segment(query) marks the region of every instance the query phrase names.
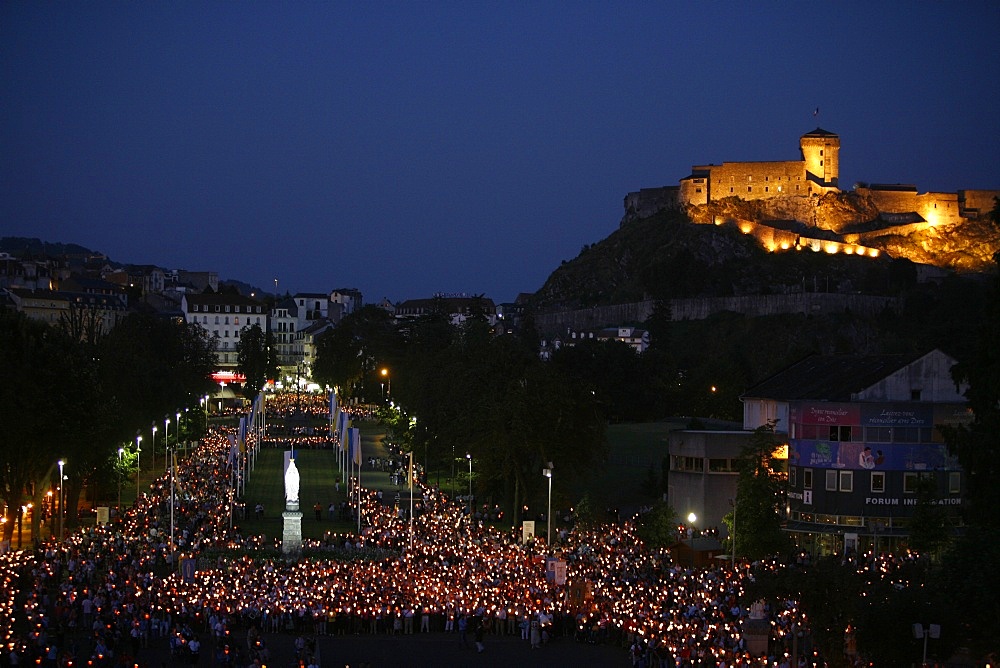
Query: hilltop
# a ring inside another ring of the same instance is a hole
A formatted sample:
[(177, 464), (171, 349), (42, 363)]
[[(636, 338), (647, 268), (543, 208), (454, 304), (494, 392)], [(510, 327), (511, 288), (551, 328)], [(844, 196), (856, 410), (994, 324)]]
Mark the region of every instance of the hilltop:
[[(950, 272), (981, 272), (990, 269), (992, 255), (1000, 249), (1000, 231), (987, 217), (934, 227), (884, 219), (871, 201), (856, 193), (829, 193), (817, 198), (793, 198), (747, 201), (733, 197), (701, 206), (666, 207), (644, 217), (627, 214), (616, 231), (600, 242), (584, 247), (577, 257), (556, 269), (532, 298), (537, 309), (573, 308), (661, 299), (817, 291), (896, 295), (902, 286), (929, 277), (940, 278)], [(809, 223), (800, 222), (806, 207), (811, 215)]]

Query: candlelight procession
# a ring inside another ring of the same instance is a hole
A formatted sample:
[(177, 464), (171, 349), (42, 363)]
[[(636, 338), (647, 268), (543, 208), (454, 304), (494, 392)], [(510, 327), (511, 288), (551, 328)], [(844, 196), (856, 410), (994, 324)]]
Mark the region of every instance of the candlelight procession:
[[(0, 557), (3, 590), (0, 604), (5, 660), (11, 665), (151, 665), (170, 662), (225, 666), (320, 665), (320, 643), (336, 656), (336, 640), (376, 635), (456, 634), (458, 644), (483, 652), (486, 637), (522, 640), (515, 648), (531, 666), (534, 650), (551, 645), (545, 664), (557, 664), (570, 645), (594, 651), (615, 647), (622, 664), (653, 666), (823, 666), (825, 660), (808, 643), (808, 618), (792, 599), (764, 607), (747, 600), (745, 586), (764, 570), (788, 568), (778, 563), (723, 562), (708, 568), (683, 567), (666, 549), (650, 549), (638, 538), (633, 521), (562, 532), (555, 546), (479, 519), (463, 504), (413, 476), (418, 509), (412, 520), (373, 490), (356, 486), (356, 468), (349, 477), (352, 516), (360, 499), (360, 531), (302, 540), (300, 558), (288, 558), (276, 540), (242, 534), (230, 511), (234, 504), (234, 430), (214, 427), (173, 472), (160, 477), (119, 517), (67, 537)], [(766, 625), (764, 645), (755, 644), (748, 630), (757, 621)], [(900, 560), (883, 559), (877, 566), (889, 580)], [(283, 656), (277, 656), (275, 635), (295, 637), (294, 646), (283, 640)], [(553, 578), (551, 562), (563, 562), (565, 577)]]

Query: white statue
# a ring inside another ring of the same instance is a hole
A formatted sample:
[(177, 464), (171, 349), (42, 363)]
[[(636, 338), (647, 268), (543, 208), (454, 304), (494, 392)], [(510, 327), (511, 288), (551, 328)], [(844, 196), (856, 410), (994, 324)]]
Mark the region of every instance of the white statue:
[(291, 458), (285, 473), (285, 480), (284, 478), (285, 489), (286, 507), (293, 507), (297, 508), (299, 500), (299, 487), (300, 477), (294, 459)]

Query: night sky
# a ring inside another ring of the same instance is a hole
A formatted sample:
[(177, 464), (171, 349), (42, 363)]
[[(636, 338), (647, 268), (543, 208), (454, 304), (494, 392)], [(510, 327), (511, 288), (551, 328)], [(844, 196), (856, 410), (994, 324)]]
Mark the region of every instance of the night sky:
[(553, 269), (616, 230), (628, 191), (677, 183), (696, 164), (732, 160), (798, 160), (798, 136), (819, 126), (841, 135), (841, 188), (860, 181), (916, 184), (920, 190), (1000, 189), (1000, 2), (697, 3), (579, 2), (5, 2), (0, 3), (0, 236), (25, 236), (84, 245), (120, 261), (216, 272), (269, 290), (318, 292), (356, 286), (368, 302), (426, 297), (438, 292), (484, 294), (499, 302), (539, 289)]

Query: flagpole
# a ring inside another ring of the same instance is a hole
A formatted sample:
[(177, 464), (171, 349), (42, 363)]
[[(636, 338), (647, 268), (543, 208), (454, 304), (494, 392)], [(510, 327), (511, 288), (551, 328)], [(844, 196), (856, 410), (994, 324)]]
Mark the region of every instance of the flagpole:
[(360, 539), (361, 533), (361, 462), (359, 457), (354, 457), (358, 459), (357, 486), (357, 504), (358, 534)]
[(412, 555), (413, 548), (413, 532), (414, 528), (413, 524), (414, 520), (413, 515), (413, 451), (411, 450), (409, 454), (409, 497), (409, 550)]

